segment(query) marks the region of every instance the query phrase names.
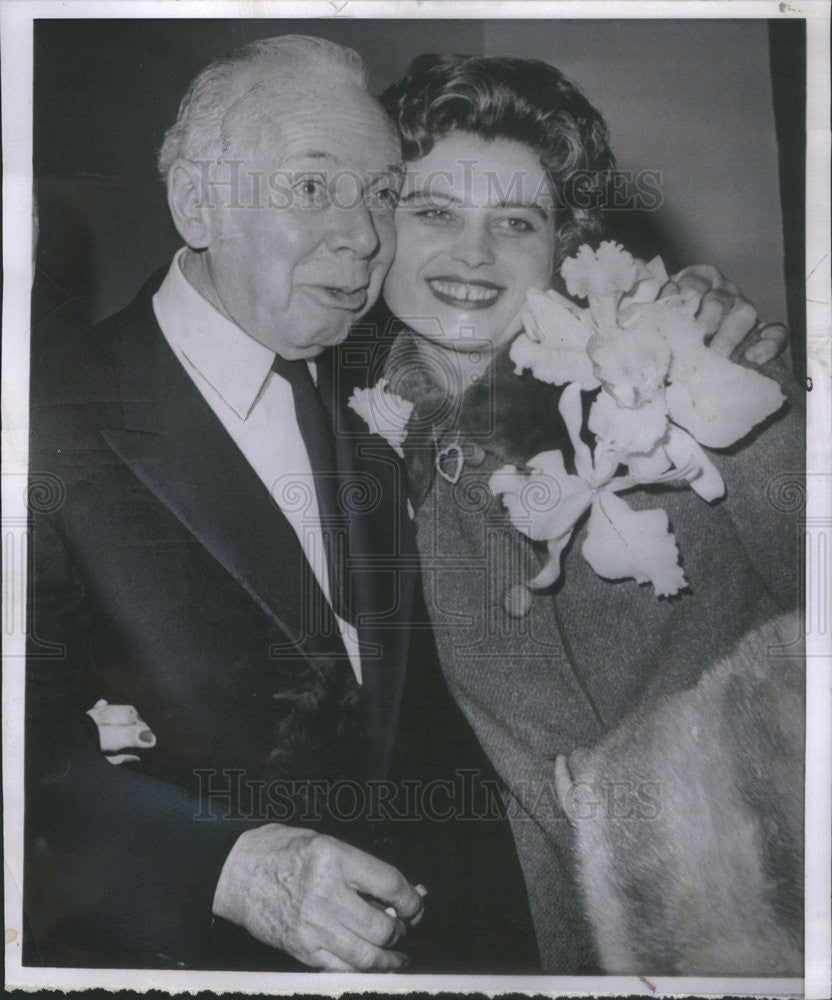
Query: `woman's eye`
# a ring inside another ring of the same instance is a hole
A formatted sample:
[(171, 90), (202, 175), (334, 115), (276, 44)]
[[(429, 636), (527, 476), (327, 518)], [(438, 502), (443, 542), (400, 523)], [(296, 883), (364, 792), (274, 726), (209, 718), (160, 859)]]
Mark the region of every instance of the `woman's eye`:
[(504, 231), (508, 231), (512, 233), (524, 233), (537, 231), (535, 225), (527, 219), (519, 217), (508, 217), (497, 222), (497, 228)]

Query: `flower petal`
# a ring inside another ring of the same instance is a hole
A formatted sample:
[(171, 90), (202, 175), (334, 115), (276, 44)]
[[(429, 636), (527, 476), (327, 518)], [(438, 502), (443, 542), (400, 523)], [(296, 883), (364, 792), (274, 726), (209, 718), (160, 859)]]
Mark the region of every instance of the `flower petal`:
[(690, 472), (685, 477), (691, 487), (705, 500), (711, 502), (723, 496), (725, 492), (725, 484), (720, 473), (693, 437), (681, 428), (673, 424), (670, 424), (664, 449), (668, 457), (678, 469), (690, 468)]
[(592, 330), (573, 313), (574, 307), (567, 307), (568, 300), (533, 290), (528, 290), (524, 315), (528, 336), (517, 336), (511, 345), (510, 355), (518, 374), (529, 368), (538, 380), (560, 385), (575, 381), (586, 390), (596, 388), (599, 384), (593, 373), (593, 366), (585, 351)]
[(595, 374), (607, 390), (624, 406), (636, 407), (662, 393), (671, 364), (671, 353), (669, 347), (656, 329), (655, 321), (651, 313), (637, 315), (637, 321), (631, 321), (625, 329), (620, 327), (606, 334), (593, 336), (588, 345), (587, 352), (593, 363)]
[(571, 383), (563, 390), (558, 405), (559, 411), (564, 420), (575, 455), (575, 463), (578, 474), (588, 483), (594, 483), (594, 467), (591, 453), (587, 444), (581, 439), (580, 434), (583, 417), (582, 404), (579, 384)]
[(670, 374), (671, 382), (666, 391), (668, 411), (672, 420), (687, 429), (699, 443), (712, 448), (725, 448), (742, 438), (756, 425), (781, 407), (785, 398), (777, 382), (752, 369), (736, 364), (703, 346), (685, 359), (675, 359)]
[(538, 590), (543, 589), (553, 584), (559, 579), (561, 572), (561, 556), (572, 535), (572, 528), (563, 535), (547, 541), (548, 556), (547, 561), (540, 571), (528, 584), (531, 589)]
[[(620, 461), (626, 463), (631, 453), (649, 453), (664, 436), (668, 425), (666, 409), (663, 394), (636, 408), (621, 407), (605, 389), (600, 392), (591, 407), (588, 420), (588, 427), (596, 436), (603, 447), (618, 455)], [(596, 465), (598, 461), (598, 452), (596, 448)]]
[(664, 286), (669, 279), (664, 263), (661, 257), (657, 255), (646, 264), (646, 268), (650, 275), (659, 281), (660, 286)]
[(619, 243), (604, 241), (595, 252), (586, 244), (580, 247), (576, 255), (565, 260), (561, 267), (561, 273), (570, 294), (580, 298), (587, 297), (591, 315), (600, 329), (614, 327), (616, 306), (622, 294), (630, 290), (638, 277), (639, 269), (630, 254)]
[(674, 537), (669, 531), (667, 515), (662, 509), (634, 511), (620, 498), (610, 493), (601, 493), (593, 502), (588, 527), (588, 533), (582, 549), (585, 558), (599, 575), (610, 580), (633, 578), (639, 583), (651, 582), (658, 596), (672, 596), (687, 584), (682, 570), (678, 563), (678, 551)]
[(638, 268), (631, 254), (618, 243), (611, 241), (603, 241), (595, 252), (586, 244), (582, 245), (575, 256), (567, 258), (561, 266), (561, 273), (570, 294), (581, 298), (585, 297), (590, 299), (611, 294), (619, 295), (630, 290), (638, 276)]
[(631, 476), (640, 482), (647, 483), (666, 472), (671, 464), (660, 442), (653, 450), (645, 454), (639, 453), (634, 453), (629, 456), (626, 463)]
[(534, 540), (550, 540), (569, 533), (590, 504), (592, 493), (584, 480), (566, 473), (561, 452), (555, 450), (536, 455), (529, 463), (531, 474), (522, 474), (512, 466), (504, 466), (490, 477), (489, 486), (494, 495), (501, 495), (513, 527)]
[(415, 404), (387, 390), (388, 380), (383, 378), (371, 388), (355, 389), (348, 401), (348, 406), (366, 421), (371, 432), (383, 437), (398, 454), (403, 457), (402, 445), (407, 435), (407, 425)]

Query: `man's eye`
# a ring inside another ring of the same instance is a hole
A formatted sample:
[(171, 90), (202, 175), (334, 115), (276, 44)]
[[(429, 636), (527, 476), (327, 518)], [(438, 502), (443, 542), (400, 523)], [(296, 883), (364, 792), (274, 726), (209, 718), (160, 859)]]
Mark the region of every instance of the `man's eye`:
[(300, 207), (322, 207), (328, 201), (328, 194), (325, 179), (322, 175), (316, 175), (302, 177), (295, 182), (293, 189), (299, 201)]
[(370, 193), (368, 201), (371, 208), (379, 208), (387, 210), (394, 210), (398, 204), (399, 194), (395, 188), (381, 188)]
[(448, 210), (439, 208), (423, 208), (415, 212), (416, 217), (424, 220), (428, 222), (445, 222), (452, 220), (452, 215)]

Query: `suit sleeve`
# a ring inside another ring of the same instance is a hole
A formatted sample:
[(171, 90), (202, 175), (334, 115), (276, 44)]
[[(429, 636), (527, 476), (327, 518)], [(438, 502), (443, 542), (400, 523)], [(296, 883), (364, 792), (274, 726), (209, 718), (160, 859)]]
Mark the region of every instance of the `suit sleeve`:
[(97, 733), (79, 704), (76, 689), (79, 675), (85, 668), (85, 645), (96, 614), (59, 538), (45, 518), (35, 525), (30, 604), (30, 630), (26, 702), (26, 874), (24, 888), (26, 915), (32, 932), (28, 960), (38, 964), (100, 964), (105, 955), (124, 951), (167, 965), (200, 964), (210, 937), (213, 895), (222, 866), (239, 833), (257, 824), (223, 818), (220, 805), (212, 807), (178, 786), (108, 762), (98, 748)]

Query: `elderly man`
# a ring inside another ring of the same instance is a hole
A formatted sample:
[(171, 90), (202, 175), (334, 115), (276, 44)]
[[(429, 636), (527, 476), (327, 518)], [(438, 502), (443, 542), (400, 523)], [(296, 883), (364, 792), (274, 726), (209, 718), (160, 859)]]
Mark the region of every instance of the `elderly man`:
[[(63, 502), (35, 517), (32, 625), (27, 698), (27, 962), (46, 964), (159, 964), (393, 970), (407, 961), (398, 943), (422, 918), (424, 882), (434, 879), (419, 935), (433, 922), (440, 934), (422, 947), (428, 968), (446, 942), (445, 958), (497, 967), (509, 954), (517, 969), (529, 968), (534, 944), (511, 840), (503, 820), (475, 824), (497, 866), (488, 865), (471, 839), (468, 873), (457, 880), (465, 848), (447, 832), (448, 795), (401, 803), (395, 793), (450, 774), (454, 765), (484, 767), (472, 736), (444, 691), (427, 629), (411, 629), (420, 616), (418, 569), (397, 457), (380, 438), (369, 447), (360, 420), (343, 406), (331, 351), (377, 297), (394, 249), (393, 212), (400, 172), (398, 136), (365, 87), (357, 54), (317, 39), (288, 36), (254, 43), (208, 67), (193, 81), (160, 152), (171, 214), (185, 244), (165, 273), (155, 275), (128, 308), (93, 331), (67, 331), (33, 348), (31, 470), (57, 485)], [(121, 705), (134, 723), (137, 752), (107, 757), (103, 708)], [(376, 779), (377, 800), (363, 799), (366, 779)]]

